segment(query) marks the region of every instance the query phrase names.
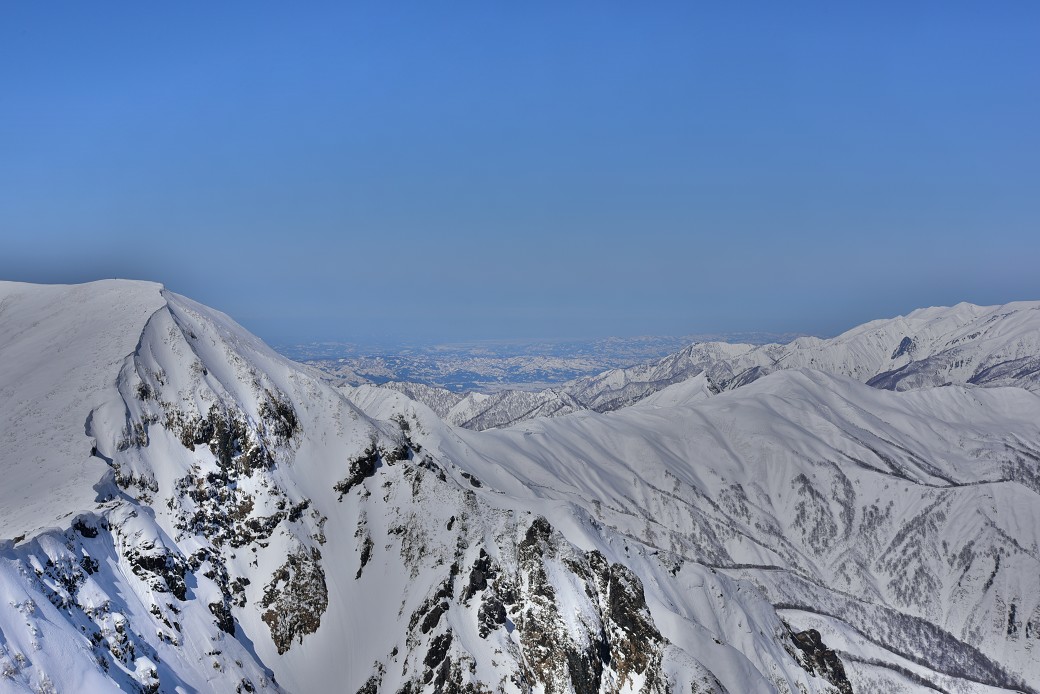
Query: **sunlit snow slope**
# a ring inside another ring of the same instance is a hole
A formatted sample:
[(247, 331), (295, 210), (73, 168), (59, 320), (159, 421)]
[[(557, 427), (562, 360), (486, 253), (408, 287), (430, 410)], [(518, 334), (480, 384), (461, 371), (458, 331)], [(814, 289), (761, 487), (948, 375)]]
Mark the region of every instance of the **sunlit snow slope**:
[(0, 458), (0, 691), (334, 691), (713, 692), (1036, 691), (1040, 671), (1033, 656), (1039, 636), (1040, 398), (1023, 388), (955, 386), (907, 392), (884, 392), (843, 376), (802, 369), (776, 373), (722, 394), (707, 372), (677, 383), (630, 407), (604, 414), (586, 411), (481, 433), (451, 426), (426, 407), (391, 389), (335, 390), (312, 371), (278, 356), (227, 317), (153, 284), (113, 281), (59, 288), (0, 283), (0, 393), (4, 393)]

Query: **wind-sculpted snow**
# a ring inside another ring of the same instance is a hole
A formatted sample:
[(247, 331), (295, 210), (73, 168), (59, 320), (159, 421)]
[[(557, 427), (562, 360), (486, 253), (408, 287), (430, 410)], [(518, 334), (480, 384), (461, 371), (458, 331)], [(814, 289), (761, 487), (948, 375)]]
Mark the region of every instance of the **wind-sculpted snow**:
[(634, 692), (864, 692), (880, 682), (890, 691), (1033, 691), (1040, 676), (1032, 654), (1040, 634), (1038, 595), (1040, 397), (1020, 388), (952, 387), (897, 394), (810, 370), (777, 373), (726, 393), (707, 374), (681, 381), (621, 411), (524, 419), (510, 428), (477, 432), (447, 424), (430, 408), (387, 388), (337, 389), (273, 352), (225, 316), (149, 283), (106, 282), (65, 288), (0, 285), (0, 390), (4, 391), (3, 522), (0, 544), (0, 691), (59, 691)]
[(106, 399), (119, 398), (111, 387), (125, 356), (133, 351), (146, 321), (163, 304), (159, 285), (106, 282), (88, 286), (42, 286), (4, 282), (0, 286), (0, 393), (4, 416), (0, 417), (0, 447), (4, 462), (4, 484), (0, 486), (0, 537), (23, 536), (58, 522), (66, 512), (91, 505), (97, 494), (92, 488), (107, 468), (101, 459), (91, 456), (91, 446), (83, 432), (91, 409), (90, 401), (100, 405)]

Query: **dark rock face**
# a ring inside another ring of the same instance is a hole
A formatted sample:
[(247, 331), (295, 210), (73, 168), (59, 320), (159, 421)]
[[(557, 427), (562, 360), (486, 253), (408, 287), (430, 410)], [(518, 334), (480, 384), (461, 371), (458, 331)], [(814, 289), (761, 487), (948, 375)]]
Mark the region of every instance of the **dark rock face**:
[(217, 626), (223, 631), (233, 636), (235, 632), (234, 620), (231, 613), (230, 606), (226, 601), (223, 602), (211, 603), (207, 606), (216, 619)]
[(92, 525), (85, 523), (83, 519), (77, 519), (73, 525), (73, 528), (81, 535), (86, 538), (95, 538), (98, 534), (98, 529)]
[[(463, 514), (452, 525), (458, 532), (456, 545), (438, 558), (446, 570), (442, 581), (430, 587), (423, 601), (411, 612), (402, 658), (396, 646), (383, 662), (401, 662), (405, 680), (398, 692), (485, 692), (494, 690), (477, 678), (479, 665), (470, 654), (469, 633), (457, 631), (460, 620), (475, 620), (476, 635), (492, 646), (502, 682), (525, 691), (539, 690), (549, 694), (598, 694), (637, 687), (646, 694), (665, 694), (670, 688), (662, 666), (667, 643), (653, 623), (639, 578), (626, 566), (611, 563), (597, 551), (583, 552), (572, 545), (541, 516), (519, 527), (516, 519), (505, 520), (496, 533), (504, 545), (479, 544), (487, 541), (487, 528), (472, 528)], [(361, 690), (366, 694), (383, 686), (384, 678), (377, 665)], [(402, 527), (399, 534), (406, 535), (409, 528)], [(511, 546), (508, 537), (518, 538)]]
[(140, 578), (148, 582), (152, 590), (159, 592), (170, 592), (180, 600), (185, 600), (187, 589), (184, 578), (189, 567), (181, 556), (173, 553), (163, 546), (156, 546), (147, 542), (131, 548), (125, 556), (130, 563), (132, 572)]
[(433, 606), (422, 621), (420, 626), (420, 630), (423, 634), (427, 634), (437, 627), (441, 617), (449, 608), (448, 602), (439, 602)]
[(478, 611), (478, 632), (481, 638), (487, 638), (490, 633), (506, 623), (507, 615), (504, 604), (498, 598), (491, 598), (483, 601)]
[(260, 607), (267, 608), (261, 618), (270, 627), (272, 638), (280, 654), (289, 650), (295, 637), (302, 643), (303, 636), (315, 632), (328, 605), (328, 595), (324, 572), (320, 563), (320, 554), (315, 548), (308, 553), (302, 551), (289, 556), (285, 564), (276, 571), (264, 592)]
[[(176, 513), (175, 527), (184, 535), (205, 537), (212, 547), (199, 549), (188, 561), (190, 568), (217, 582), (224, 599), (208, 605), (217, 627), (234, 636), (233, 606), (245, 607), (247, 578), (230, 576), (226, 567), (224, 553), (248, 546), (264, 546), (277, 529), (287, 523), (300, 523), (311, 502), (306, 499), (294, 504), (270, 478), (275, 452), (290, 444), (299, 432), (299, 420), (290, 403), (268, 391), (255, 424), (242, 412), (212, 405), (205, 416), (187, 414), (165, 404), (166, 425), (189, 451), (205, 445), (216, 459), (216, 468), (202, 469), (203, 462), (195, 464), (186, 476), (176, 481), (168, 507)], [(260, 607), (267, 608), (262, 617), (269, 627), (280, 654), (289, 649), (293, 639), (315, 631), (328, 604), (325, 584), (317, 550), (298, 550), (273, 576)], [(171, 592), (183, 599), (184, 571), (160, 557), (150, 558), (148, 554), (130, 559), (133, 566), (163, 578)], [(261, 477), (259, 494), (245, 492), (244, 479)]]
[(444, 660), (452, 643), (452, 635), (450, 631), (439, 635), (433, 639), (426, 656), (423, 662), (428, 668), (432, 668)]
[(372, 539), (366, 534), (361, 545), (360, 565), (356, 573), (355, 580), (360, 579), (364, 569), (370, 560), (372, 556), (374, 545)]
[[(166, 416), (165, 427), (179, 437), (185, 448), (194, 451), (197, 445), (207, 445), (222, 471), (232, 471), (249, 476), (257, 470), (270, 468), (274, 461), (270, 448), (271, 441), (265, 440), (263, 433), (250, 426), (245, 413), (219, 407), (214, 403), (205, 416), (187, 414), (167, 405), (165, 409)], [(285, 425), (276, 423), (273, 428), (278, 429)], [(265, 428), (267, 423), (261, 413)]]
[(817, 675), (834, 685), (841, 694), (853, 694), (851, 683), (848, 679), (842, 662), (836, 653), (825, 646), (818, 631), (813, 629), (800, 632), (792, 632), (791, 637), (793, 644), (801, 652), (802, 656), (799, 660), (800, 664), (811, 674)]
[(544, 518), (536, 518), (519, 546), (520, 592), (519, 601), (524, 607), (516, 619), (526, 658), (524, 677), (528, 682), (542, 682), (547, 693), (573, 690), (578, 694), (594, 694), (600, 691), (607, 671), (613, 671), (612, 680), (620, 687), (638, 675), (644, 679), (642, 691), (663, 694), (668, 690), (667, 680), (661, 670), (665, 641), (654, 624), (645, 601), (642, 583), (632, 571), (620, 564), (610, 564), (599, 552), (591, 551), (578, 556), (560, 557), (567, 568), (584, 581), (584, 592), (598, 613), (598, 623), (586, 624), (587, 634), (576, 640), (565, 627), (557, 602), (556, 592), (545, 571), (545, 559), (561, 555), (561, 539)]
[(348, 468), (348, 476), (334, 486), (335, 491), (339, 492), (341, 498), (365, 479), (374, 476), (380, 457), (374, 443), (359, 456), (350, 460)]
[(340, 499), (365, 480), (373, 476), (381, 463), (390, 466), (402, 461), (410, 460), (414, 450), (408, 442), (407, 436), (403, 436), (403, 440), (396, 441), (391, 446), (377, 446), (375, 441), (362, 453), (348, 462), (348, 476), (333, 486), (335, 491), (340, 493)]
[[(631, 570), (620, 564), (612, 564), (609, 569), (608, 578), (606, 621), (610, 630), (609, 659), (618, 673), (620, 680), (625, 680), (630, 673), (643, 674), (653, 674), (652, 670), (660, 665), (660, 647), (664, 640), (651, 619), (645, 599), (641, 581)], [(601, 556), (597, 556), (601, 565), (606, 563)], [(664, 686), (663, 680), (659, 685)]]
[[(565, 629), (559, 614), (554, 588), (548, 580), (541, 556), (552, 551), (550, 544), (552, 529), (546, 519), (538, 517), (528, 529), (525, 538), (519, 545), (519, 558), (520, 582), (524, 589), (520, 598), (526, 605), (516, 621), (526, 658), (524, 677), (527, 681), (541, 681), (547, 693), (565, 691), (569, 682), (568, 664), (573, 661), (581, 661), (581, 654), (568, 654)], [(594, 679), (598, 682), (603, 672), (599, 671), (578, 673), (578, 679)]]
[(470, 573), (468, 582), (463, 592), (463, 599), (467, 600), (478, 592), (486, 589), (488, 585), (488, 578), (493, 578), (493, 572), (491, 568), (490, 558), (482, 547), (479, 557), (473, 566)]
[(92, 575), (98, 571), (100, 567), (99, 563), (94, 559), (88, 555), (84, 555), (80, 560), (80, 564), (83, 569), (88, 575)]
[(362, 687), (358, 689), (357, 694), (378, 694), (381, 680), (378, 676), (372, 675), (365, 683)]
[(283, 444), (288, 443), (300, 430), (299, 422), (294, 409), (288, 400), (281, 399), (268, 391), (268, 399), (261, 405), (260, 412), (261, 417), (268, 426), (272, 434)]
[(480, 480), (469, 473), (465, 471), (462, 471), (461, 474), (464, 479), (468, 480), (470, 484), (474, 487), (479, 488), (483, 486)]
[(890, 358), (895, 359), (905, 354), (912, 355), (916, 349), (917, 345), (915, 340), (909, 336), (905, 336), (893, 352)]

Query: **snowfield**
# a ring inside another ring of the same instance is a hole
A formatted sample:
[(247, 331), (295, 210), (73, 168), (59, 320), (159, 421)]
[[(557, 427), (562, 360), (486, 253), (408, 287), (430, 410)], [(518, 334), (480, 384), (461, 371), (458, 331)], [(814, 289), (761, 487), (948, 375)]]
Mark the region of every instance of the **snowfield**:
[(72, 287), (0, 283), (0, 509), (0, 691), (295, 692), (840, 692), (1037, 692), (1040, 675), (1040, 303), (924, 309), (903, 318), (869, 323), (836, 338), (757, 347), (704, 342), (654, 364), (606, 373), (549, 393), (450, 397), (424, 386), (335, 388), (316, 371), (278, 355), (224, 315), (148, 282), (104, 281)]

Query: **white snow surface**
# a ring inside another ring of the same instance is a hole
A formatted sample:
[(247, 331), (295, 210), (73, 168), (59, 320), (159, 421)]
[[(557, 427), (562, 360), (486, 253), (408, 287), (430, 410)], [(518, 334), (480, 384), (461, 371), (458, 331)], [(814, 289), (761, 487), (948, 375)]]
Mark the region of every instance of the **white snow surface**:
[[(1040, 620), (1040, 399), (1033, 390), (1037, 304), (922, 310), (893, 325), (869, 324), (832, 341), (795, 341), (778, 372), (771, 351), (733, 345), (705, 348), (719, 360), (642, 394), (634, 406), (520, 420), (509, 428), (473, 431), (446, 423), (433, 409), (389, 388), (335, 389), (313, 372), (276, 354), (226, 316), (150, 283), (113, 281), (63, 287), (0, 283), (0, 472), (0, 691), (459, 691), (608, 692), (835, 692), (844, 686), (814, 669), (792, 639), (801, 630), (816, 629), (841, 660), (853, 691), (1037, 692)], [(915, 342), (913, 359), (891, 356), (905, 336)], [(633, 382), (630, 374), (612, 373), (600, 380), (617, 388)], [(864, 385), (881, 375), (891, 390)], [(736, 378), (758, 365), (756, 378)]]
[(148, 318), (164, 305), (160, 285), (141, 282), (104, 281), (87, 285), (41, 286), (0, 281), (0, 399), (4, 409), (0, 424), (0, 447), (3, 451), (4, 483), (0, 487), (0, 538), (33, 533), (44, 527), (61, 524), (61, 519), (76, 511), (92, 507), (97, 493), (92, 487), (109, 467), (91, 453), (92, 439), (84, 432), (91, 412), (118, 399), (117, 380), (123, 360), (134, 351)]

